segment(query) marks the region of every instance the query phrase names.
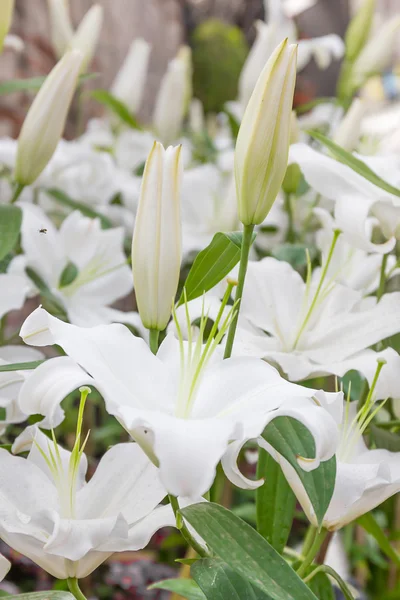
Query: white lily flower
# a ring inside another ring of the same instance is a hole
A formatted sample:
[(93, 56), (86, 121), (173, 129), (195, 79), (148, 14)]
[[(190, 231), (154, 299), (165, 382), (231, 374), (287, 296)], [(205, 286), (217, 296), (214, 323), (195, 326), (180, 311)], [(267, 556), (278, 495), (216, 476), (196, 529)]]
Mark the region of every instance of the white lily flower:
[(181, 147), (170, 147), (165, 150), (161, 143), (155, 142), (147, 160), (143, 177), (139, 204), (132, 245), (132, 266), (138, 309), (144, 326), (149, 329), (164, 330), (169, 321), (175, 296), (178, 288), (182, 254), (181, 243), (180, 193), (182, 173)]
[(337, 34), (330, 34), (324, 36), (308, 39), (300, 40), (298, 47), (298, 55), (297, 72), (301, 71), (309, 63), (312, 58), (314, 58), (319, 69), (323, 70), (327, 69), (333, 60), (340, 60), (344, 54), (345, 48), (343, 40)]
[(48, 76), (40, 89), (29, 110), (24, 122), (19, 136), (15, 172), (15, 180), (21, 185), (29, 185), (35, 181), (45, 168), (52, 157), (63, 132), (68, 112), (76, 86), (79, 73), (82, 62), (82, 54), (76, 50), (65, 54)]
[(366, 101), (359, 98), (355, 98), (352, 103), (348, 111), (340, 123), (334, 134), (333, 141), (346, 150), (351, 152), (357, 148), (361, 134), (361, 127), (363, 119), (366, 113)]
[(10, 547), (28, 557), (50, 574), (59, 579), (86, 577), (114, 552), (140, 549), (147, 545), (152, 535), (161, 527), (174, 524), (175, 520), (170, 506), (158, 506), (166, 494), (157, 477), (157, 471), (136, 443), (117, 444), (104, 455), (89, 483), (85, 483), (87, 460), (81, 449), (75, 447), (72, 453), (62, 448), (37, 429), (33, 439), (26, 440), (26, 433), (16, 445), (26, 450), (26, 443), (32, 446), (27, 459), (11, 455), (5, 450), (0, 450), (1, 455), (0, 468), (2, 484), (0, 506), (0, 533), (2, 538)]
[(393, 49), (395, 46), (395, 41), (400, 29), (400, 17), (396, 15), (383, 24), (371, 37), (355, 60), (352, 71), (353, 76), (356, 84), (361, 85), (368, 77), (377, 73), (381, 73), (390, 66), (393, 55)]
[(59, 302), (67, 314), (71, 322), (84, 326), (123, 320), (136, 326), (140, 323), (137, 313), (127, 313), (108, 307), (118, 299), (127, 296), (133, 289), (132, 275), (123, 250), (124, 230), (120, 228), (102, 230), (98, 219), (83, 217), (79, 211), (72, 212), (64, 221), (58, 231), (40, 207), (20, 204), (23, 209), (23, 219), (21, 231), (21, 244), (24, 253), (14, 258), (9, 267), (10, 273), (19, 273), (25, 276), (25, 284), (30, 281), (31, 291), (36, 292), (31, 281), (25, 273), (26, 266), (32, 268)]
[(10, 29), (13, 15), (14, 9), (15, 0), (2, 0), (0, 7), (0, 53), (2, 52), (3, 46), (4, 41)]
[(64, 0), (48, 0), (48, 6), (50, 25), (50, 33), (53, 47), (58, 58), (62, 57), (66, 51), (74, 34), (69, 12), (68, 2)]
[[(0, 372), (0, 408), (4, 409), (4, 418), (0, 419), (0, 435), (4, 434), (9, 424), (13, 424), (22, 423), (27, 419), (27, 415), (21, 411), (18, 402), (18, 398), (21, 387), (24, 382), (30, 375), (33, 371), (10, 371), (6, 372)], [(0, 365), (35, 361), (44, 359), (44, 355), (40, 352), (32, 348), (28, 348), (21, 346), (12, 346), (7, 345), (0, 347)], [(46, 424), (42, 422), (40, 426), (45, 428)]]
[(80, 23), (71, 40), (68, 49), (71, 50), (76, 50), (80, 51), (83, 57), (81, 68), (81, 73), (86, 72), (92, 61), (99, 41), (103, 20), (104, 8), (99, 4), (95, 4), (87, 12)]
[[(340, 398), (327, 403), (325, 397), (320, 403), (337, 422), (337, 429), (340, 436), (339, 448), (336, 454), (337, 464), (336, 480), (333, 496), (323, 521), (323, 526), (330, 531), (336, 530), (353, 521), (363, 514), (367, 513), (393, 495), (400, 491), (400, 462), (398, 452), (392, 452), (382, 449), (369, 450), (363, 439), (363, 433), (375, 409), (374, 404), (365, 406), (357, 413), (357, 402), (341, 402)], [(309, 500), (297, 475), (290, 465), (283, 459), (278, 458), (287, 479), (310, 521), (317, 527), (317, 521)]]
[(17, 310), (21, 309), (29, 292), (29, 285), (24, 277), (16, 274), (0, 274), (0, 288), (2, 292), (0, 295), (0, 319), (12, 310)]
[[(108, 413), (113, 414), (158, 466), (161, 480), (171, 494), (197, 498), (209, 490), (214, 479), (216, 467), (221, 459), (227, 476), (237, 485), (254, 488), (261, 484), (245, 479), (236, 465), (238, 453), (246, 440), (259, 437), (267, 423), (279, 415), (288, 415), (304, 423), (314, 437), (316, 445), (316, 459), (303, 468), (313, 468), (334, 454), (337, 436), (333, 435), (330, 418), (320, 421), (319, 416), (325, 414), (312, 399), (314, 391), (282, 380), (277, 371), (261, 360), (245, 357), (224, 360), (217, 348), (229, 322), (222, 324), (217, 338), (203, 346), (201, 334), (195, 343), (186, 343), (168, 334), (155, 357), (144, 341), (132, 335), (124, 326), (114, 325), (83, 329), (62, 322), (38, 308), (26, 320), (20, 333), (25, 342), (34, 345), (60, 344), (69, 356), (48, 361), (36, 370), (21, 392), (20, 403), (22, 409), (51, 416), (58, 406), (59, 398), (53, 399), (54, 382), (65, 393), (85, 375), (104, 397)], [(59, 378), (60, 361), (63, 361), (65, 377)]]
[[(368, 252), (379, 252), (383, 254), (391, 251), (395, 244), (395, 236), (400, 233), (398, 229), (400, 222), (400, 198), (376, 186), (347, 166), (320, 152), (314, 150), (305, 144), (300, 143), (290, 146), (289, 161), (298, 163), (306, 180), (313, 189), (324, 197), (335, 201), (335, 218), (337, 226), (343, 233), (343, 238), (352, 245)], [(398, 157), (363, 157), (358, 157), (380, 176), (391, 184), (396, 186), (400, 180), (400, 166)], [(371, 242), (369, 220), (370, 216), (376, 216), (380, 222), (383, 233), (389, 238), (383, 243), (379, 244)], [(391, 219), (386, 218), (385, 207), (392, 209)], [(379, 215), (383, 216), (382, 222)]]
[(318, 0), (264, 0), (266, 6), (270, 5), (273, 3), (277, 4), (281, 2), (283, 10), (287, 17), (292, 18), (307, 10), (311, 8), (316, 4), (317, 4)]
[[(291, 381), (297, 381), (324, 374), (344, 375), (349, 369), (357, 369), (367, 378), (371, 376), (370, 365), (376, 363), (377, 354), (368, 348), (383, 339), (400, 331), (400, 292), (385, 294), (379, 302), (374, 298), (363, 299), (362, 293), (333, 282), (331, 278), (326, 278), (318, 294), (320, 275), (314, 278), (308, 277), (306, 284), (299, 274), (287, 263), (271, 258), (265, 258), (258, 262), (250, 262), (246, 278), (237, 335), (234, 348), (234, 354), (259, 356), (281, 367)], [(394, 389), (391, 396), (398, 397), (400, 390)]]
[(126, 104), (135, 116), (140, 108), (142, 102), (148, 70), (149, 61), (151, 50), (151, 45), (141, 38), (133, 40), (124, 62), (121, 67), (111, 87), (111, 93), (120, 100)]
[(287, 40), (278, 46), (261, 73), (246, 109), (238, 135), (235, 154), (235, 172), (239, 218), (244, 225), (259, 224), (264, 221), (278, 194), (287, 168), (287, 160), (290, 141), (290, 129), (292, 105), (296, 75), (296, 62), (297, 46), (287, 44)]
[(180, 136), (185, 115), (189, 107), (190, 100), (189, 95), (189, 80), (191, 76), (191, 67), (185, 47), (178, 54), (168, 65), (167, 71), (163, 77), (157, 97), (154, 111), (153, 122), (154, 130), (164, 145), (174, 143)]

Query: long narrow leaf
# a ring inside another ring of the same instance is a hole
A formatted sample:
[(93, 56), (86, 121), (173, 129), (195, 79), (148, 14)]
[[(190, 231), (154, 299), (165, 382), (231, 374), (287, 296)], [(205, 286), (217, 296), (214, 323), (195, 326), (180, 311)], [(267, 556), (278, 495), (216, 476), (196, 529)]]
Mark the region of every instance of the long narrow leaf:
[(0, 205), (0, 260), (2, 260), (7, 254), (13, 250), (18, 240), (22, 222), (22, 211), (18, 206), (8, 205)]

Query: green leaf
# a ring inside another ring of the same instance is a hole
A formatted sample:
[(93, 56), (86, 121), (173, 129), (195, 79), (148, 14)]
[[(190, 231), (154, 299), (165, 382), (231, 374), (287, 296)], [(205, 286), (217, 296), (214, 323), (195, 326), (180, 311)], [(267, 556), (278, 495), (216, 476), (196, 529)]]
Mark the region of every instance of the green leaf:
[(317, 600), (315, 596), (294, 571), (272, 546), (249, 525), (221, 506), (213, 503), (201, 503), (196, 505), (192, 505), (181, 510), (182, 515), (203, 539), (211, 550), (232, 569), (274, 600)]
[(270, 596), (268, 596), (233, 570), (222, 561), (218, 559), (211, 558), (199, 560), (192, 566), (191, 573), (196, 582), (204, 593), (207, 600), (270, 600)]
[(141, 128), (137, 121), (131, 113), (128, 107), (121, 101), (110, 93), (102, 89), (98, 89), (90, 92), (91, 97), (95, 99), (98, 102), (106, 107), (119, 117), (120, 120), (133, 129), (141, 129)]
[(203, 593), (199, 587), (196, 582), (190, 579), (166, 579), (168, 580), (161, 581), (151, 585), (148, 589), (150, 590), (155, 589), (160, 589), (170, 591), (179, 595), (189, 600), (207, 600), (206, 596)]
[(303, 484), (314, 510), (319, 523), (321, 523), (331, 500), (334, 489), (336, 474), (336, 459), (334, 455), (330, 460), (321, 463), (319, 467), (309, 472), (304, 471), (298, 463), (298, 456), (308, 459), (315, 458), (315, 441), (308, 429), (299, 421), (291, 417), (281, 416), (276, 418), (267, 425), (263, 433), (263, 438), (292, 465)]
[[(188, 301), (195, 299), (211, 289), (230, 273), (230, 272), (240, 260), (241, 246), (243, 237), (241, 232), (224, 233), (218, 232), (213, 238), (210, 244), (196, 256), (185, 283), (185, 288)], [(184, 295), (182, 294), (178, 304), (184, 303)], [(255, 236), (252, 237), (254, 242)]]
[(74, 600), (74, 596), (68, 592), (58, 591), (45, 591), (39, 592), (29, 593), (18, 595), (7, 596), (7, 600)]
[(112, 222), (105, 216), (97, 212), (85, 204), (81, 202), (72, 199), (66, 194), (60, 190), (54, 188), (50, 188), (45, 190), (47, 194), (53, 198), (58, 203), (74, 210), (78, 210), (84, 215), (91, 218), (97, 218), (100, 220), (102, 228), (105, 229), (112, 228), (113, 226)]
[(22, 211), (18, 206), (8, 205), (0, 205), (0, 260), (7, 256), (7, 254), (13, 250), (17, 243), (22, 223)]
[(378, 187), (393, 195), (400, 197), (400, 189), (394, 187), (381, 178), (362, 161), (336, 144), (331, 140), (319, 132), (313, 130), (308, 132), (308, 134), (328, 148), (334, 157), (340, 162), (351, 168), (354, 171)]
[(70, 262), (66, 265), (60, 276), (59, 286), (60, 288), (65, 287), (71, 284), (75, 280), (79, 273), (79, 271), (77, 267), (74, 263)]
[[(0, 83), (0, 95), (3, 95), (18, 92), (28, 92), (32, 91), (35, 92), (39, 90), (46, 78), (46, 76), (41, 76), (37, 77), (24, 79), (17, 79), (6, 81)], [(88, 74), (84, 74), (80, 76), (79, 81), (82, 82), (98, 77), (99, 73), (90, 73)]]
[(382, 552), (398, 566), (396, 567), (400, 567), (400, 556), (398, 552), (392, 547), (386, 535), (380, 526), (375, 519), (372, 513), (367, 513), (357, 519), (357, 523), (362, 527), (371, 535), (372, 535), (378, 544)]
[(308, 249), (311, 261), (316, 257), (317, 251), (315, 247), (311, 247), (301, 244), (282, 244), (272, 250), (272, 256), (279, 260), (287, 262), (295, 269), (303, 267), (307, 265), (307, 249)]
[(240, 127), (240, 124), (235, 116), (226, 108), (224, 108), (223, 112), (225, 113), (228, 119), (228, 123), (230, 128), (232, 138), (235, 142), (237, 139)]
[(25, 370), (32, 370), (36, 368), (46, 360), (39, 360), (37, 361), (26, 362), (20, 363), (15, 363), (3, 365), (0, 365), (0, 372), (5, 372)]
[(323, 572), (319, 572), (313, 577), (309, 583), (309, 587), (315, 594), (319, 600), (335, 600), (336, 597), (331, 583), (327, 575)]
[(269, 453), (260, 448), (257, 469), (257, 478), (265, 477), (264, 484), (256, 490), (257, 520), (257, 531), (281, 554), (288, 540), (292, 525), (296, 503), (296, 497), (290, 487), (284, 475), (280, 466)]
[(378, 449), (385, 449), (394, 452), (400, 452), (400, 434), (385, 430), (376, 425), (371, 425), (370, 430), (372, 440), (375, 444)]

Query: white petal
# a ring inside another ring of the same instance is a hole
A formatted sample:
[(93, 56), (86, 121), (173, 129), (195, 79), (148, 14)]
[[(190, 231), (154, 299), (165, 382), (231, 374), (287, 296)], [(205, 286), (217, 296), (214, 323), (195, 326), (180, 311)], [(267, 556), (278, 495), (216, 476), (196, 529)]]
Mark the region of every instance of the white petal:
[(26, 278), (18, 275), (4, 274), (0, 274), (0, 288), (2, 291), (0, 297), (0, 318), (2, 317), (12, 310), (17, 310), (21, 309), (28, 294), (29, 290), (29, 285)]
[(0, 582), (3, 581), (9, 571), (11, 567), (11, 565), (10, 561), (0, 554)]

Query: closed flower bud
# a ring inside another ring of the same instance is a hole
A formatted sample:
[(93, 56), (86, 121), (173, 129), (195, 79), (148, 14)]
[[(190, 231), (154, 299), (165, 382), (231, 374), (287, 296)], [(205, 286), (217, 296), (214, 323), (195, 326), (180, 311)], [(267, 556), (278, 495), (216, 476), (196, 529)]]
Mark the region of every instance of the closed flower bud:
[(68, 9), (68, 3), (64, 0), (48, 0), (48, 5), (50, 25), (50, 32), (53, 48), (58, 58), (61, 58), (64, 54), (68, 47), (74, 34)]
[(0, 3), (0, 52), (2, 51), (5, 38), (11, 26), (12, 19), (14, 7), (14, 0), (1, 0)]
[(281, 187), (287, 167), (291, 128), (291, 115), (296, 76), (296, 63), (297, 45), (291, 45), (285, 40), (276, 49), (261, 73), (246, 109), (238, 135), (235, 156), (235, 171), (239, 217), (244, 225), (259, 224), (263, 222), (271, 208)]
[(68, 112), (77, 83), (78, 76), (82, 61), (82, 54), (77, 51), (67, 52), (56, 65), (46, 79), (33, 102), (23, 124), (18, 141), (18, 147), (15, 171), (15, 181), (21, 185), (29, 185), (35, 181), (45, 168), (53, 155), (64, 129)]
[(159, 92), (156, 101), (153, 122), (154, 128), (161, 141), (165, 144), (169, 144), (177, 140), (180, 136), (184, 119), (189, 106), (189, 100), (191, 92), (191, 83), (190, 85), (191, 74), (190, 53), (181, 51), (177, 55), (169, 64), (167, 71), (162, 80)]
[(133, 41), (123, 64), (111, 88), (111, 93), (128, 107), (134, 115), (137, 113), (141, 105), (147, 76), (151, 47), (144, 39), (139, 38)]
[(395, 16), (382, 25), (370, 39), (366, 44), (353, 65), (353, 72), (352, 74), (354, 82), (358, 86), (363, 84), (371, 75), (381, 73), (389, 67), (393, 56), (396, 38), (400, 29), (400, 16)]
[(182, 254), (181, 239), (180, 193), (182, 174), (181, 146), (165, 148), (156, 141), (147, 159), (143, 177), (139, 204), (132, 245), (132, 264), (135, 290), (137, 303), (142, 322), (146, 328), (161, 331), (167, 327), (178, 286)]
[(345, 49), (346, 59), (351, 62), (355, 60), (364, 47), (370, 34), (375, 10), (376, 0), (364, 0), (364, 2), (350, 22), (345, 35)]
[(83, 54), (83, 60), (81, 68), (81, 73), (86, 72), (92, 61), (100, 36), (103, 20), (103, 8), (98, 4), (91, 7), (82, 20), (79, 26), (71, 40), (69, 47), (70, 50), (77, 49)]
[(333, 138), (334, 142), (346, 150), (350, 152), (356, 149), (360, 138), (362, 121), (366, 113), (366, 102), (359, 98), (355, 98), (352, 103), (350, 108), (342, 120)]

